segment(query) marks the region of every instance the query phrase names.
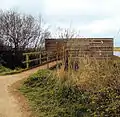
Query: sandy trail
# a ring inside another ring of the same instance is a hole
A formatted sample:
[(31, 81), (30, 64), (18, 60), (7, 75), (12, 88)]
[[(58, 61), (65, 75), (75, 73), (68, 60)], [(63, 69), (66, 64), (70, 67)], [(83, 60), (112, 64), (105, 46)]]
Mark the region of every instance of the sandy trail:
[[(16, 99), (8, 89), (9, 89), (9, 86), (13, 86), (11, 85), (18, 81), (28, 77), (30, 75), (34, 73), (40, 69), (46, 69), (47, 67), (47, 65), (44, 65), (24, 72), (17, 74), (14, 75), (0, 76), (0, 117), (26, 117), (26, 115), (21, 111), (20, 106), (18, 103), (18, 99)], [(49, 63), (49, 66), (52, 66), (56, 64), (56, 62), (51, 62), (53, 63)]]

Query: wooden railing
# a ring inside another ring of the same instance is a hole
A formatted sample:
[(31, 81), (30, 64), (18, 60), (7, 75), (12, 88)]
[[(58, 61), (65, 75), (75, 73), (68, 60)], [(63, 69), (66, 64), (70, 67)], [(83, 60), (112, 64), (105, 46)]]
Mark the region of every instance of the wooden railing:
[[(47, 68), (49, 68), (49, 63), (53, 61), (56, 61), (56, 64), (58, 64), (58, 61), (63, 59), (64, 58), (63, 55), (64, 57), (64, 52), (63, 51), (57, 52), (58, 51), (53, 52), (41, 51), (42, 52), (37, 52), (23, 53), (23, 56), (25, 56), (25, 61), (22, 62), (27, 65), (26, 66), (27, 69), (30, 68), (30, 63), (32, 62), (36, 62), (37, 61), (39, 65), (46, 64), (47, 64)], [(33, 55), (34, 58), (32, 58)], [(36, 56), (38, 57), (35, 57)]]
[[(62, 60), (62, 63), (65, 64), (66, 64), (66, 63), (70, 56), (73, 60), (75, 60), (80, 58), (84, 58), (85, 53), (83, 52), (85, 51), (80, 51), (84, 53), (84, 54), (83, 54), (79, 52), (78, 53), (74, 52), (76, 51), (78, 50), (63, 49), (62, 51), (58, 50), (59, 51), (49, 52), (45, 51), (37, 52), (23, 53), (23, 56), (25, 56), (25, 60), (23, 62), (26, 66), (27, 69), (31, 67), (30, 64), (31, 62), (35, 62), (33, 63), (37, 62), (37, 66), (38, 65), (46, 64), (48, 69), (49, 67), (49, 63), (53, 61), (56, 61), (56, 65), (58, 65), (58, 61), (61, 60)], [(90, 58), (95, 58), (99, 59), (100, 57), (100, 59), (111, 58), (111, 56), (110, 58), (107, 54), (106, 56), (98, 56), (94, 57), (90, 56)], [(87, 55), (88, 55), (90, 54), (85, 54)], [(71, 51), (75, 51), (73, 52)]]

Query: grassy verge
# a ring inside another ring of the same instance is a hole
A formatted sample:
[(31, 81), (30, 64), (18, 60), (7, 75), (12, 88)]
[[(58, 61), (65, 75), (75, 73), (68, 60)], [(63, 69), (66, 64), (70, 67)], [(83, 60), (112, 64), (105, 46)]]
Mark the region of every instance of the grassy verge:
[(6, 73), (7, 72), (11, 72), (12, 70), (1, 65), (0, 66), (0, 75)]
[(26, 70), (26, 69), (19, 68), (18, 70), (18, 68), (14, 70), (7, 68), (1, 65), (0, 66), (0, 75), (9, 75), (13, 74), (20, 73)]
[(119, 117), (120, 115), (120, 64), (118, 63), (113, 64), (113, 62), (103, 62), (98, 64), (95, 60), (93, 64), (90, 63), (86, 65), (81, 64), (82, 67), (75, 71), (69, 68), (67, 72), (61, 71), (56, 75), (51, 71), (42, 70), (31, 76), (25, 81), (23, 85), (20, 89), (27, 98), (28, 98), (30, 106), (31, 106), (38, 117)]
[(38, 117), (94, 117), (108, 117), (110, 116), (115, 117), (119, 117), (120, 115), (120, 92), (119, 88), (115, 87), (111, 87), (109, 86), (100, 88), (93, 90), (85, 89), (78, 86), (74, 84), (72, 80), (68, 80), (65, 76), (64, 79), (60, 79), (56, 76), (53, 75), (51, 71), (42, 70), (31, 76), (28, 80), (24, 82), (24, 84), (20, 90), (22, 91), (24, 95), (28, 98), (30, 105), (31, 106)]
[[(23, 68), (17, 68), (13, 70), (5, 67), (1, 65), (0, 68), (0, 76), (6, 75), (10, 75), (20, 73), (24, 71), (32, 69), (36, 67), (39, 67), (39, 65), (29, 68), (21, 69)], [(62, 64), (61, 62), (59, 63), (57, 64), (59, 65), (55, 65), (49, 68), (51, 70), (56, 70), (56, 68), (59, 69), (60, 69), (60, 68)], [(44, 65), (44, 64), (43, 63), (43, 65)]]
[(114, 51), (120, 51), (120, 47), (114, 47), (114, 49), (113, 47)]
[(67, 117), (71, 116), (72, 117), (76, 117), (78, 113), (86, 115), (89, 113), (87, 113), (87, 109), (85, 106), (85, 100), (87, 100), (87, 95), (85, 98), (86, 93), (83, 97), (82, 92), (81, 92), (75, 87), (71, 87), (61, 82), (61, 84), (59, 80), (60, 79), (56, 79), (57, 77), (53, 75), (54, 74), (50, 71), (42, 70), (43, 71), (38, 71), (37, 73), (33, 75), (25, 82), (24, 83), (23, 87), (20, 89), (29, 100), (30, 102), (30, 104), (33, 108), (34, 112), (36, 112), (38, 117)]

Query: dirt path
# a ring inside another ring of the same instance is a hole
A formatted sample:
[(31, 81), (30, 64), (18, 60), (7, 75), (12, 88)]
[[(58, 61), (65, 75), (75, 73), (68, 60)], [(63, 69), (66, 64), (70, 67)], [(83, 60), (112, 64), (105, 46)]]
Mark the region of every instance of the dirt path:
[[(0, 117), (26, 117), (26, 114), (21, 111), (21, 108), (19, 103), (19, 99), (16, 99), (14, 95), (13, 97), (13, 94), (8, 90), (10, 86), (18, 81), (28, 77), (30, 75), (34, 73), (40, 69), (46, 69), (47, 67), (48, 66), (44, 65), (43, 66), (32, 69), (18, 74), (13, 75), (1, 76), (0, 77)], [(48, 65), (51, 66), (52, 66), (56, 64), (56, 62), (53, 62)]]

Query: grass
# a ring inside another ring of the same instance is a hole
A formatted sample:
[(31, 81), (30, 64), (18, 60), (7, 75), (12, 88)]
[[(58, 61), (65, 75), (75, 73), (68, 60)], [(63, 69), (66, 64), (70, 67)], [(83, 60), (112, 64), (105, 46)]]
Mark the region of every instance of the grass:
[(12, 70), (1, 65), (0, 66), (0, 74), (7, 72), (10, 72)]
[(78, 63), (81, 67), (76, 71), (75, 71), (69, 67), (68, 71), (61, 70), (55, 74), (51, 71), (47, 70), (42, 70), (31, 76), (25, 81), (23, 85), (20, 89), (23, 94), (28, 98), (30, 106), (33, 108), (34, 114), (35, 112), (38, 117), (119, 117), (120, 115), (120, 62), (118, 61), (105, 61), (99, 62), (95, 60), (94, 61), (94, 62), (90, 60), (82, 61), (82, 60)]
[[(38, 67), (38, 66), (27, 68), (23, 68), (25, 69), (21, 68), (16, 68), (13, 70), (9, 68), (3, 67), (5, 66), (0, 65), (0, 76), (6, 75), (10, 75), (20, 73), (27, 70), (37, 67)], [(51, 70), (56, 70), (57, 67), (60, 68), (62, 64), (63, 63), (58, 63), (58, 65), (55, 65), (49, 68)]]
[(13, 74), (20, 73), (26, 70), (27, 69), (17, 68), (16, 68), (13, 70), (9, 68), (3, 67), (5, 66), (0, 65), (0, 75), (12, 75)]
[[(76, 112), (78, 108), (79, 106), (79, 111), (83, 112), (87, 110), (86, 109), (82, 101), (81, 104), (79, 104), (79, 100), (83, 101), (80, 99), (86, 97), (82, 97), (77, 88), (74, 88), (66, 86), (59, 82), (59, 79), (56, 79), (56, 78), (51, 71), (41, 70), (43, 71), (38, 71), (37, 73), (33, 75), (25, 82), (23, 87), (20, 89), (25, 95), (29, 100), (30, 101), (30, 105), (32, 106), (35, 113), (37, 113), (37, 116), (40, 117), (67, 117), (72, 115), (72, 117), (75, 117), (77, 113)], [(76, 102), (74, 98), (72, 100), (72, 94), (78, 101)], [(78, 93), (80, 95), (75, 95)], [(76, 107), (76, 111), (75, 110)]]
[(120, 51), (120, 47), (114, 47), (114, 51)]

